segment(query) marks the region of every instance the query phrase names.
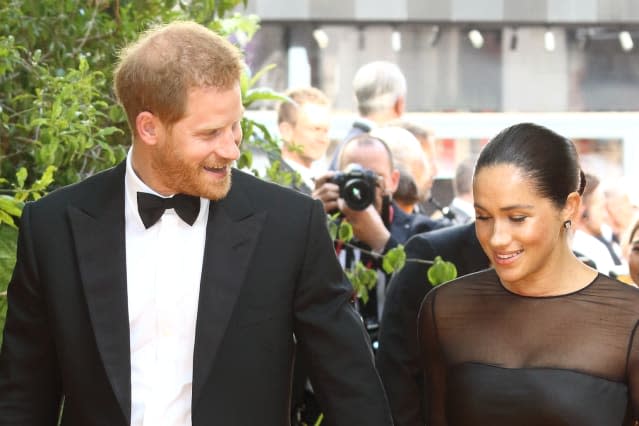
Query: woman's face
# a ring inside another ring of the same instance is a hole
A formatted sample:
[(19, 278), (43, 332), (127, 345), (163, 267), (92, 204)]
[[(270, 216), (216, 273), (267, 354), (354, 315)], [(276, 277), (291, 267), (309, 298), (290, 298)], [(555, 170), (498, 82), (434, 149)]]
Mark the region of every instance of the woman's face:
[(636, 230), (631, 237), (630, 250), (628, 261), (630, 274), (631, 278), (635, 284), (639, 284), (639, 230)]
[(476, 216), (476, 234), (481, 245), (499, 276), (502, 282), (510, 288), (525, 288), (539, 279), (543, 279), (552, 273), (552, 260), (558, 258), (557, 254), (568, 247), (562, 231), (564, 219), (561, 210), (556, 207), (549, 198), (540, 197), (529, 178), (525, 176), (519, 168), (511, 165), (496, 165), (481, 168), (475, 175), (473, 187)]

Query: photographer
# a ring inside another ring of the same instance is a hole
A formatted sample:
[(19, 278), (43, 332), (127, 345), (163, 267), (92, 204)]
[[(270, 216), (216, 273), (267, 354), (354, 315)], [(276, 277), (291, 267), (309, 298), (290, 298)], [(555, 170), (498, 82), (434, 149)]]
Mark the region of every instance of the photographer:
[[(339, 172), (328, 172), (318, 178), (312, 197), (321, 200), (327, 213), (340, 212), (341, 220), (347, 220), (353, 227), (354, 238), (352, 242), (355, 247), (348, 246), (340, 250), (338, 254), (343, 266), (348, 269), (356, 260), (361, 260), (366, 266), (379, 269), (377, 288), (370, 293), (370, 299), (366, 305), (357, 304), (375, 346), (376, 333), (383, 308), (385, 287), (388, 277), (381, 272), (380, 258), (369, 253), (384, 254), (416, 233), (430, 231), (437, 226), (435, 222), (425, 217), (405, 214), (391, 199), (398, 186), (400, 173), (393, 165), (392, 155), (388, 147), (383, 141), (368, 134), (362, 134), (346, 142), (338, 159)], [(360, 184), (353, 185), (357, 191), (348, 193), (349, 184), (353, 182), (373, 186), (371, 201), (367, 206), (357, 205), (359, 200), (368, 192)]]

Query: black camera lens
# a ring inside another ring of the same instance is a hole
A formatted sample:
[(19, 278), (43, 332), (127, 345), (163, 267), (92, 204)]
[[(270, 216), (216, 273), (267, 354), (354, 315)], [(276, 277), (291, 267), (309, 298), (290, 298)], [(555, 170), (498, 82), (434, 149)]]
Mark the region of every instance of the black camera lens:
[(375, 194), (375, 186), (371, 187), (370, 182), (366, 180), (358, 178), (353, 178), (345, 182), (341, 195), (350, 209), (357, 210), (363, 210), (374, 201)]
[(340, 186), (340, 196), (346, 203), (350, 209), (359, 211), (365, 209), (374, 202), (377, 183), (377, 174), (371, 170), (365, 169), (357, 164), (352, 164), (343, 172), (339, 172), (333, 177), (332, 181)]

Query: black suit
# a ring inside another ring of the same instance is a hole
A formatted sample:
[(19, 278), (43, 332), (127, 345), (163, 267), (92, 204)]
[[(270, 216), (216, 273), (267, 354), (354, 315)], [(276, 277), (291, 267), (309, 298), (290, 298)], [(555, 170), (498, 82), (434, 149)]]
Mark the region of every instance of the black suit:
[[(404, 268), (392, 278), (387, 291), (385, 305), (380, 328), (379, 341), (379, 348), (376, 354), (377, 367), (386, 390), (396, 426), (424, 426), (425, 420), (423, 402), (423, 384), (417, 335), (417, 318), (422, 299), (432, 287), (427, 280), (427, 270), (430, 264), (407, 262)], [(406, 249), (407, 258), (432, 260), (438, 255), (456, 265), (459, 276), (487, 268), (490, 264), (476, 238), (474, 223), (450, 227), (416, 235), (407, 242)]]
[(414, 235), (445, 227), (446, 223), (440, 220), (434, 220), (429, 217), (419, 213), (407, 214), (395, 203), (393, 203), (393, 218), (390, 225), (390, 232), (393, 239), (398, 243), (404, 244), (408, 239)]
[[(228, 426), (265, 425), (279, 426), (288, 424), (294, 332), (300, 349), (312, 355), (311, 371), (317, 394), (325, 410), (327, 424), (352, 425), (359, 424), (390, 425), (386, 400), (374, 367), (365, 332), (350, 300), (352, 290), (335, 257), (320, 202), (234, 170), (232, 187), (226, 199), (210, 204), (195, 335), (192, 393), (192, 422), (193, 426), (216, 424)], [(131, 413), (131, 383), (125, 252), (124, 181), (125, 163), (80, 183), (57, 191), (24, 207), (19, 236), (17, 264), (8, 291), (9, 306), (0, 363), (0, 422), (4, 425), (55, 425), (62, 396), (64, 400), (63, 425), (129, 425)]]

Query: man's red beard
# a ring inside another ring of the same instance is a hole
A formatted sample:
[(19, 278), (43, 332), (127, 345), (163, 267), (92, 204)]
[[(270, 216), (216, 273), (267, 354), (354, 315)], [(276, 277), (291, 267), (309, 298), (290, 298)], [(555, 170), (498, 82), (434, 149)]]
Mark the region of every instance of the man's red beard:
[[(169, 142), (163, 148), (156, 150), (151, 162), (151, 167), (164, 183), (166, 187), (175, 188), (177, 192), (209, 199), (212, 200), (218, 200), (224, 198), (230, 190), (231, 184), (231, 172), (230, 167), (231, 163), (217, 163), (212, 166), (211, 164), (201, 164), (193, 165), (186, 162), (178, 151), (174, 149), (173, 145)], [(205, 169), (206, 166), (213, 168), (218, 168), (227, 167), (227, 172), (225, 178), (221, 180), (213, 181)]]

